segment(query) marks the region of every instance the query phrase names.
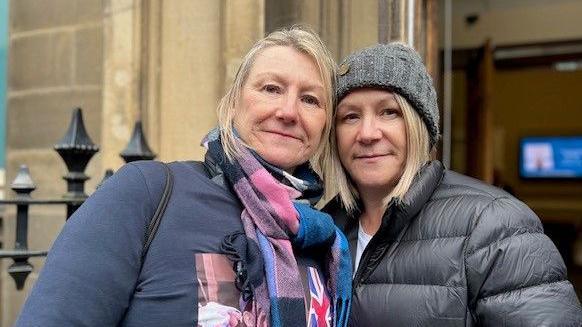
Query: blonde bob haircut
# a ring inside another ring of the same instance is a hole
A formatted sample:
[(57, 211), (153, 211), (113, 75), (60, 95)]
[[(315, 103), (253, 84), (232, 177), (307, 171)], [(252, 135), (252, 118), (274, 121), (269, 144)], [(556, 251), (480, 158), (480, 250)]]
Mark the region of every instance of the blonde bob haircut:
[[(240, 149), (235, 135), (233, 123), (244, 85), (249, 75), (258, 54), (268, 48), (276, 46), (290, 47), (310, 57), (314, 62), (319, 70), (325, 91), (324, 108), (326, 112), (326, 123), (319, 146), (310, 160), (312, 169), (323, 179), (323, 162), (330, 161), (324, 158), (329, 154), (329, 145), (328, 141), (332, 123), (336, 66), (335, 62), (329, 51), (317, 34), (305, 27), (299, 26), (293, 26), (288, 28), (281, 29), (271, 33), (257, 42), (244, 57), (232, 84), (218, 104), (217, 112), (221, 138), (224, 150), (228, 158), (232, 160), (240, 155)], [(251, 148), (248, 144), (241, 145)]]
[[(407, 156), (403, 171), (398, 181), (392, 190), (390, 190), (384, 199), (384, 206), (386, 207), (392, 198), (402, 198), (409, 189), (415, 176), (423, 165), (430, 160), (430, 155), (429, 134), (426, 126), (417, 112), (413, 108), (408, 101), (397, 93), (393, 93), (396, 100), (399, 105), (402, 112), (406, 130), (407, 146)], [(336, 128), (333, 126), (330, 138), (331, 148), (330, 160), (325, 169), (330, 172), (326, 174), (325, 187), (325, 194), (324, 198), (328, 200), (338, 194), (343, 205), (348, 212), (352, 213), (357, 209), (357, 201), (359, 195), (356, 187), (349, 177), (342, 165), (337, 153)]]

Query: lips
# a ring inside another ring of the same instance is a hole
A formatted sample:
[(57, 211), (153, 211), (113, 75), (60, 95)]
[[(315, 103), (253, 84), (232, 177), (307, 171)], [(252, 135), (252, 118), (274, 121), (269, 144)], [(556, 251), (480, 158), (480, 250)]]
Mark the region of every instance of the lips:
[(372, 153), (370, 154), (360, 154), (354, 155), (354, 158), (357, 159), (370, 159), (387, 156), (391, 154), (389, 153)]
[(353, 160), (362, 160), (366, 161), (375, 162), (384, 158), (390, 157), (394, 156), (395, 158), (397, 156), (397, 152), (395, 150), (391, 149), (386, 149), (388, 150), (383, 150), (379, 151), (377, 150), (373, 152), (368, 152), (364, 150), (364, 152), (360, 152), (358, 151), (352, 155)]
[(387, 155), (385, 154), (366, 154), (368, 155), (364, 155), (356, 156), (356, 159), (370, 159), (374, 158), (383, 157)]
[(265, 132), (273, 134), (276, 134), (285, 137), (292, 138), (297, 140), (301, 140), (301, 138), (286, 132), (275, 130), (266, 130)]

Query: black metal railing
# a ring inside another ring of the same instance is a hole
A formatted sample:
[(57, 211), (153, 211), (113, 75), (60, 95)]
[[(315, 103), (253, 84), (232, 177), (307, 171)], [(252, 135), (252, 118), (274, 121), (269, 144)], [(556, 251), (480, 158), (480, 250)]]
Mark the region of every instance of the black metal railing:
[[(92, 157), (99, 151), (99, 147), (93, 143), (85, 128), (81, 108), (74, 108), (71, 121), (67, 131), (64, 136), (54, 147), (55, 151), (59, 154), (67, 166), (68, 172), (63, 178), (67, 184), (67, 192), (59, 199), (34, 199), (30, 194), (37, 188), (26, 165), (22, 165), (10, 188), (16, 193), (12, 199), (0, 200), (0, 206), (16, 205), (16, 237), (13, 249), (0, 249), (0, 259), (12, 258), (13, 262), (8, 268), (8, 272), (14, 280), (18, 291), (22, 289), (27, 278), (34, 268), (27, 259), (33, 257), (46, 256), (48, 252), (44, 250), (32, 250), (28, 248), (28, 234), (29, 206), (34, 205), (65, 205), (67, 210), (65, 219), (69, 219), (72, 215), (82, 204), (88, 196), (85, 192), (85, 183), (90, 177), (85, 174), (85, 170)], [(131, 138), (126, 148), (119, 155), (127, 162), (139, 160), (150, 160), (156, 157), (150, 149), (145, 138), (140, 121), (135, 123)], [(101, 183), (113, 174), (113, 170), (107, 169)]]

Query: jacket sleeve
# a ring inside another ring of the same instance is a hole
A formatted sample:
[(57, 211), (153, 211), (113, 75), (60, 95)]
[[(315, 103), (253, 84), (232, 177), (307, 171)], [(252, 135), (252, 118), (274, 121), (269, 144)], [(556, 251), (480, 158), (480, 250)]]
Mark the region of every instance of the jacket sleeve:
[(140, 169), (137, 165), (127, 164), (111, 177), (90, 197), (86, 201), (65, 224), (50, 250), (41, 273), (28, 298), (15, 325), (19, 327), (44, 326), (116, 326), (126, 310), (133, 293), (140, 268), (141, 252), (144, 240), (145, 227), (153, 213), (152, 202), (147, 185)]
[(571, 283), (567, 280), (565, 265), (557, 249), (549, 238), (544, 234), (542, 225), (535, 213), (520, 201), (509, 197), (502, 197), (494, 200), (484, 207), (478, 215), (476, 224), (467, 244), (465, 255), (469, 302), (473, 318), (482, 326), (582, 326), (582, 311), (576, 294)]

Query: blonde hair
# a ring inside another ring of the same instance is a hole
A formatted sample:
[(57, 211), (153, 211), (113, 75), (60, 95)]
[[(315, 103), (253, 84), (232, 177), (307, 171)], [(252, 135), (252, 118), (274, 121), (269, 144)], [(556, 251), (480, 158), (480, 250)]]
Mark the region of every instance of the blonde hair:
[[(405, 165), (402, 174), (394, 187), (384, 199), (384, 205), (387, 206), (391, 199), (396, 197), (402, 198), (409, 189), (416, 175), (422, 166), (430, 160), (430, 140), (428, 130), (418, 113), (413, 108), (407, 100), (395, 92), (394, 96), (402, 112), (406, 130), (406, 135), (407, 153)], [(326, 174), (325, 185), (325, 192), (324, 199), (328, 200), (338, 194), (343, 205), (348, 212), (354, 212), (357, 208), (357, 199), (359, 195), (356, 187), (343, 167), (339, 158), (337, 150), (336, 130), (335, 125), (332, 128), (330, 139), (330, 160), (326, 163), (325, 170), (330, 172)]]
[[(249, 75), (258, 54), (269, 47), (278, 46), (290, 47), (312, 58), (318, 68), (322, 79), (326, 97), (324, 103), (326, 114), (326, 123), (319, 146), (310, 160), (312, 169), (323, 179), (323, 166), (329, 151), (328, 139), (332, 124), (336, 67), (335, 62), (329, 51), (317, 34), (305, 27), (299, 26), (292, 27), (279, 30), (272, 33), (255, 43), (243, 59), (232, 84), (218, 104), (217, 112), (220, 131), (223, 147), (227, 157), (232, 160), (240, 155), (239, 141), (236, 140), (233, 124), (236, 113), (237, 104), (239, 103), (243, 87)], [(249, 145), (242, 143), (243, 146), (250, 147)]]

